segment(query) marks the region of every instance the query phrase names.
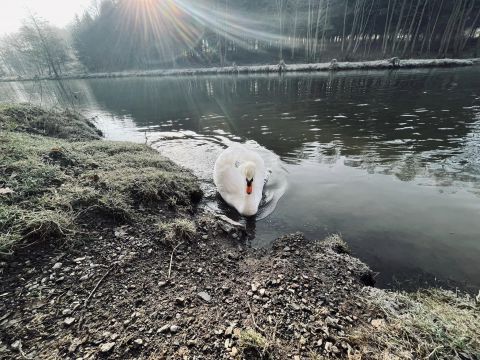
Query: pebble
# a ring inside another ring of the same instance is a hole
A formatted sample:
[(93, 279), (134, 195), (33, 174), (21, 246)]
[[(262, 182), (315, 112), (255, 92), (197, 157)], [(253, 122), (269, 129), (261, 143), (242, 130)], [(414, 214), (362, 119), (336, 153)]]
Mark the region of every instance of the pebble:
[(333, 344), (334, 343), (328, 342), (326, 342), (324, 347), (327, 352), (330, 352), (332, 348)]
[(187, 346), (192, 347), (196, 346), (198, 343), (198, 341), (194, 339), (189, 340), (187, 342)]
[(225, 331), (225, 335), (227, 336), (231, 336), (233, 332), (233, 326), (229, 326)]
[(157, 333), (164, 333), (166, 332), (170, 329), (170, 325), (168, 324), (163, 326), (157, 330)]
[(160, 281), (158, 284), (158, 285), (160, 288), (165, 287), (168, 283), (165, 281)]
[(143, 340), (140, 338), (136, 339), (135, 338), (134, 343), (139, 346), (143, 345)]
[(62, 267), (62, 263), (58, 262), (57, 263), (56, 262), (52, 268), (54, 270), (60, 269)]
[(171, 327), (170, 325), (170, 331), (171, 333), (175, 333), (179, 331), (180, 327), (176, 325), (172, 325)]
[(236, 347), (232, 347), (231, 352), (230, 350), (230, 354), (233, 358), (234, 357), (238, 354), (238, 349)]
[(115, 342), (107, 342), (109, 343), (104, 343), (100, 345), (100, 352), (103, 353), (107, 353), (112, 350), (112, 349), (115, 345)]
[(211, 296), (206, 292), (200, 292), (197, 294), (199, 298), (200, 298), (206, 302), (210, 302), (211, 300)]
[(21, 348), (22, 345), (21, 340), (16, 340), (15, 342), (11, 344), (11, 347), (15, 350), (19, 350), (17, 349)]
[(183, 297), (178, 297), (175, 299), (175, 303), (178, 305), (183, 305), (185, 301), (185, 298)]
[(73, 324), (75, 322), (75, 318), (71, 317), (67, 317), (64, 321), (65, 325), (69, 326)]
[(256, 283), (252, 283), (251, 285), (251, 289), (253, 293), (254, 292), (255, 293), (258, 289), (258, 285)]

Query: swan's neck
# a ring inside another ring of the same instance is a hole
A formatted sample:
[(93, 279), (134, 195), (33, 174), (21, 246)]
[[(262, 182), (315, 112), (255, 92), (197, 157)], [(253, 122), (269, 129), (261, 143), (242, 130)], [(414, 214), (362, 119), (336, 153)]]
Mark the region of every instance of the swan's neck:
[(255, 202), (255, 198), (254, 194), (247, 195), (246, 193), (243, 203), (243, 209), (239, 209), (242, 211), (240, 211), (243, 215), (250, 216), (256, 214), (258, 210), (258, 205), (256, 201)]

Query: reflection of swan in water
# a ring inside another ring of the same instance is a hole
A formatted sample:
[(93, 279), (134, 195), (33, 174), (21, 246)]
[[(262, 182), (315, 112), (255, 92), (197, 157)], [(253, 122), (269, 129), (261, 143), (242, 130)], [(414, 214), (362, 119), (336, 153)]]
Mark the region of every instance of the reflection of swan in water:
[(241, 214), (245, 216), (251, 216), (256, 215), (260, 203), (262, 199), (263, 189), (266, 176), (265, 163), (259, 154), (239, 144), (236, 144), (223, 151), (217, 159), (214, 168), (214, 182), (218, 191), (224, 200)]

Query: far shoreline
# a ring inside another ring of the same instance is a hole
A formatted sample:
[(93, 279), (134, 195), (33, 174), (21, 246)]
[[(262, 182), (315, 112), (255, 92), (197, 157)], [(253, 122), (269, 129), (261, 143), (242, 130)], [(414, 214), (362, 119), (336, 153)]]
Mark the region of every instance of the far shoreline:
[(289, 64), (282, 63), (278, 64), (262, 65), (236, 66), (195, 68), (144, 70), (132, 70), (113, 72), (79, 73), (66, 74), (56, 78), (52, 76), (19, 77), (6, 77), (0, 78), (0, 82), (19, 82), (49, 80), (64, 80), (87, 79), (142, 77), (190, 76), (207, 75), (226, 75), (249, 74), (267, 74), (322, 72), (361, 70), (386, 70), (432, 68), (473, 66), (480, 63), (480, 58), (462, 59), (406, 59), (393, 58), (381, 60), (350, 62), (338, 62), (334, 59), (330, 62), (321, 63)]

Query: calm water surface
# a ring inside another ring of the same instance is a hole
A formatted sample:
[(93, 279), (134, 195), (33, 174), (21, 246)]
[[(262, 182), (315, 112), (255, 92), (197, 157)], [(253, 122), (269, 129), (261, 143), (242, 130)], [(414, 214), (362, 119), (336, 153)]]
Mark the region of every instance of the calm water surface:
[(207, 195), (206, 206), (234, 217), (216, 198), (211, 179), (213, 164), (220, 151), (232, 141), (243, 142), (262, 154), (272, 172), (266, 191), (266, 200), (256, 221), (248, 223), (255, 235), (253, 246), (268, 246), (275, 237), (288, 232), (301, 231), (310, 239), (322, 238), (331, 233), (341, 233), (355, 253), (379, 273), (377, 280), (380, 285), (409, 287), (432, 283), (465, 286), (474, 290), (480, 288), (480, 67), (451, 69), (348, 72), (332, 74), (316, 74), (253, 76), (216, 76), (173, 78), (141, 78), (74, 80), (63, 83), (70, 94), (67, 101), (56, 83), (0, 83), (0, 101), (34, 101), (49, 106), (66, 103), (95, 117), (109, 139), (147, 142), (162, 153), (192, 170), (203, 180)]

